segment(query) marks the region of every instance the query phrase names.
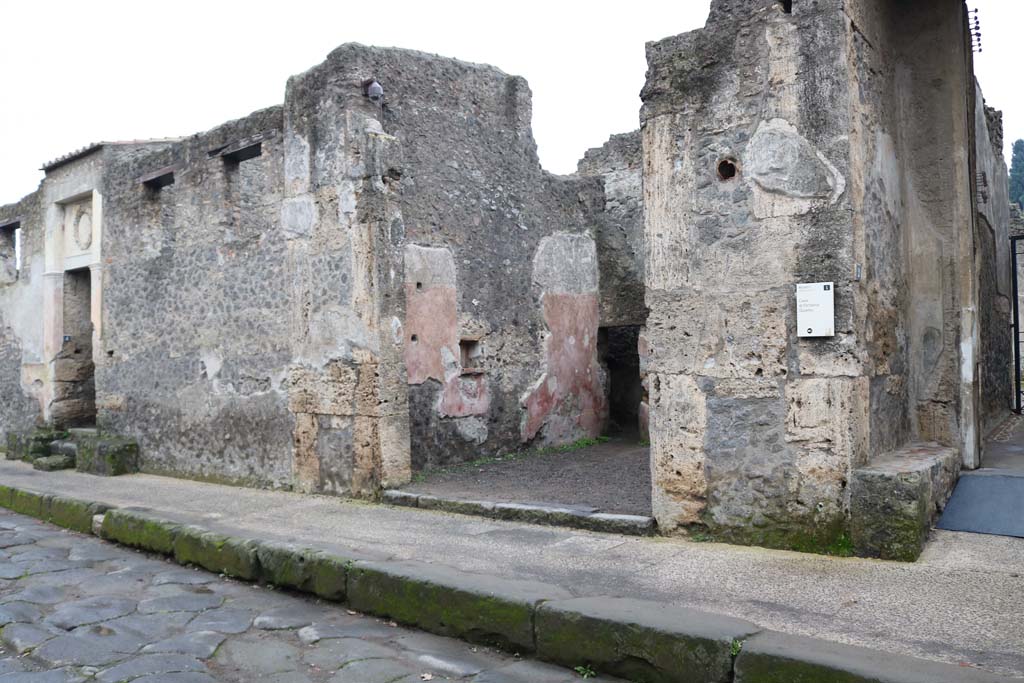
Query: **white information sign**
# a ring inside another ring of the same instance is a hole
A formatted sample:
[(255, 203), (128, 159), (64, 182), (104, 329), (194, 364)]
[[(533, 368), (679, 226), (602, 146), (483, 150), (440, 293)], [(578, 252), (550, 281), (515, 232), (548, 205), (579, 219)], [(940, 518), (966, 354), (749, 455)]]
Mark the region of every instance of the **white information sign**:
[(832, 282), (819, 282), (817, 283), (800, 283), (796, 285), (797, 323), (798, 337), (825, 337), (834, 336), (834, 290)]

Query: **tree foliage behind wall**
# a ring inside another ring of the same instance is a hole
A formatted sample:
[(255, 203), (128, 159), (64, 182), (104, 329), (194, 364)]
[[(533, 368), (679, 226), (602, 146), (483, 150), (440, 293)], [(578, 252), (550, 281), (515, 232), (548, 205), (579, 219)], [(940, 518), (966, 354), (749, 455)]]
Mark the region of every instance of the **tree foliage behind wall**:
[(1009, 177), (1009, 193), (1010, 201), (1020, 207), (1024, 209), (1024, 140), (1018, 139), (1013, 144), (1011, 166)]

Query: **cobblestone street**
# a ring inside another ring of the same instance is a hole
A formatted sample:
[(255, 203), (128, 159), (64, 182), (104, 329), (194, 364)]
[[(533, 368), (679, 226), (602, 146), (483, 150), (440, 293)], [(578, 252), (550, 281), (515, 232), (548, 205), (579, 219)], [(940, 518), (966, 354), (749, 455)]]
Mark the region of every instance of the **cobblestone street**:
[(0, 623), (3, 627), (0, 657), (0, 682), (62, 683), (66, 681), (201, 683), (212, 681), (247, 681), (369, 683), (456, 680), (483, 683), (568, 683), (582, 678), (570, 671), (454, 640), (410, 630), (327, 603), (223, 578), (126, 549), (0, 510)]

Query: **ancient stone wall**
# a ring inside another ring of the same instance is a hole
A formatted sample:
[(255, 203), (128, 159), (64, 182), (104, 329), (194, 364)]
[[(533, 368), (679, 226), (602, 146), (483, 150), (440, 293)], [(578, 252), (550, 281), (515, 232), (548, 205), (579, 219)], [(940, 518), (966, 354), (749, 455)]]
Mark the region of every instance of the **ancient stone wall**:
[[(725, 539), (801, 547), (829, 543), (841, 533), (845, 518), (847, 472), (853, 461), (866, 457), (868, 392), (859, 322), (849, 184), (849, 94), (845, 69), (847, 25), (839, 2), (797, 3), (791, 15), (779, 2), (712, 2), (707, 28), (648, 45), (649, 70), (641, 116), (644, 153), (647, 327), (654, 511), (663, 530), (701, 523)], [(797, 339), (793, 286), (798, 282), (834, 282), (836, 316), (834, 337)]]
[[(0, 208), (0, 228), (3, 240), (4, 279), (0, 286), (0, 438), (5, 445), (7, 433), (18, 433), (29, 429), (43, 419), (43, 401), (42, 326), (38, 323), (44, 266), (43, 247), (43, 224), (38, 191), (13, 204)], [(20, 270), (16, 261), (15, 248), (15, 229), (20, 235)]]
[[(662, 528), (704, 524), (722, 537), (788, 547), (821, 546), (841, 537), (849, 513), (848, 472), (912, 440), (934, 440), (961, 449), (965, 466), (976, 466), (977, 434), (986, 413), (998, 413), (988, 399), (1005, 394), (1006, 342), (998, 339), (1002, 270), (998, 239), (980, 247), (980, 271), (975, 268), (974, 170), (997, 174), (980, 100), (976, 108), (962, 3), (843, 1), (805, 3), (714, 1), (706, 29), (648, 45), (649, 70), (642, 113), (643, 132), (647, 302), (651, 310), (645, 338), (649, 351), (654, 509)], [(835, 297), (835, 336), (800, 339), (795, 328), (794, 286), (800, 282), (833, 282)], [(978, 353), (989, 353), (997, 370), (979, 372)], [(986, 146), (975, 160), (975, 136)], [(991, 309), (977, 320), (979, 301)]]
[[(44, 216), (28, 250), (46, 253), (46, 278), (25, 297), (28, 307), (47, 301), (45, 321), (27, 321), (0, 356), (16, 358), (18, 340), (35, 338), (44, 378), (39, 398), (46, 418), (69, 424), (90, 422), (139, 439), (145, 471), (245, 484), (363, 495), (408, 481), (412, 469), (513, 450), (527, 443), (560, 443), (601, 433), (607, 416), (606, 381), (598, 360), (599, 266), (594, 233), (607, 206), (601, 177), (556, 177), (541, 170), (530, 128), (530, 92), (524, 81), (494, 69), (410, 51), (346, 45), (333, 52), (324, 63), (289, 80), (285, 103), (177, 142), (93, 145), (52, 164), (33, 207)], [(374, 78), (386, 88), (383, 100), (369, 99), (367, 87)]]
[[(554, 176), (541, 170), (530, 128), (531, 100), (527, 82), (488, 66), (470, 64), (410, 51), (344, 46), (330, 55), (324, 69), (345, 68), (381, 83), (386, 93), (381, 111), (383, 132), (399, 141), (402, 167), (387, 181), (396, 188), (405, 229), (404, 352), (408, 372), (413, 468), (418, 469), (519, 449), (526, 442), (555, 443), (600, 433), (603, 417), (603, 385), (596, 359), (598, 272), (592, 232), (605, 202), (599, 180)], [(549, 261), (576, 279), (569, 287), (548, 281), (547, 271)]]
[(979, 296), (980, 372), (980, 432), (983, 437), (1004, 420), (1013, 403), (1013, 359), (1011, 326), (1012, 292), (1009, 247), (1010, 214), (1007, 167), (1002, 154), (1002, 114), (985, 106), (979, 85), (975, 82), (975, 104), (976, 186)]
[(600, 276), (600, 303), (601, 325), (605, 327), (643, 325), (648, 317), (644, 302), (644, 251), (642, 173), (642, 155), (640, 131), (614, 135), (601, 147), (589, 149), (578, 164), (577, 174), (584, 176), (595, 176), (604, 180), (605, 206), (596, 227), (596, 236)]
[[(286, 275), (286, 245), (279, 223), (283, 183), (282, 110), (276, 107), (196, 136), (157, 154), (109, 159), (110, 169), (105, 175), (104, 335), (97, 359), (97, 400), (101, 427), (138, 438), (146, 471), (265, 486), (290, 486), (293, 417), (287, 409), (286, 370), (292, 358), (291, 298)], [(256, 157), (236, 162), (210, 152), (254, 135), (270, 132)], [(141, 176), (174, 165), (174, 183), (156, 189), (139, 182)]]

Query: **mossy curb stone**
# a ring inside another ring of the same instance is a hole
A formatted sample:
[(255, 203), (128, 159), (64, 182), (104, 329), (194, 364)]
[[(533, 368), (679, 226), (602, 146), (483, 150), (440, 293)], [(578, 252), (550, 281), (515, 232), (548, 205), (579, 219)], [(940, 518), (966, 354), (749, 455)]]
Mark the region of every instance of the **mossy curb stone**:
[(92, 530), (93, 515), (101, 514), (108, 510), (108, 506), (98, 503), (94, 503), (58, 496), (50, 497), (47, 521), (65, 528), (82, 533), (89, 534)]
[(142, 512), (122, 509), (108, 511), (104, 518), (100, 534), (102, 538), (120, 543), (124, 545), (171, 556), (174, 552), (174, 544), (180, 525), (148, 515)]
[(258, 579), (260, 575), (257, 553), (258, 543), (251, 540), (232, 537), (208, 531), (200, 527), (192, 526), (183, 526), (178, 529), (173, 545), (175, 560), (181, 564), (193, 564), (214, 572), (241, 579), (251, 581)]
[(536, 616), (537, 653), (540, 658), (570, 667), (586, 665), (601, 673), (608, 673), (643, 683), (731, 683), (733, 651), (746, 639), (759, 630), (755, 624), (742, 620), (694, 611), (660, 603), (620, 598), (592, 597), (549, 602), (539, 606)]
[(766, 631), (753, 636), (744, 643), (735, 663), (735, 683), (997, 683), (1008, 679), (975, 669), (890, 654), (871, 649), (850, 646), (821, 640)]
[(349, 570), (348, 601), (353, 609), (385, 617), (438, 634), (501, 647), (510, 651), (529, 652), (534, 651), (533, 622), (536, 605), (542, 601), (570, 597), (564, 589), (535, 582), (511, 580), (472, 574), (434, 565), (411, 562), (358, 562)]

